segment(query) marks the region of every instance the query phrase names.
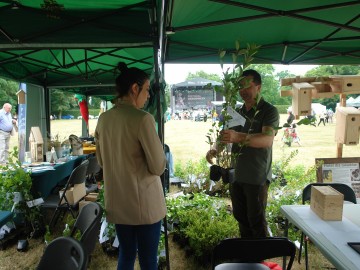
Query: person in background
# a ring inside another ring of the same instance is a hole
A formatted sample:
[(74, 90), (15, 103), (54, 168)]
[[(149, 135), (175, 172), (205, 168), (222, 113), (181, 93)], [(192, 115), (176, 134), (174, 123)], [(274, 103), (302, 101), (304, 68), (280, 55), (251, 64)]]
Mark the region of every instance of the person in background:
[(327, 111), (328, 118), (328, 122), (330, 123), (333, 123), (333, 117), (334, 113), (331, 108)]
[(119, 242), (119, 248), (118, 269), (124, 270), (133, 269), (137, 253), (141, 269), (152, 270), (157, 270), (157, 251), (160, 238), (161, 220), (166, 216), (166, 209), (163, 189), (160, 178), (166, 168), (166, 159), (164, 150), (155, 128), (155, 120), (151, 114), (141, 110), (149, 97), (150, 80), (145, 72), (137, 68), (128, 68), (125, 63), (119, 63), (118, 67), (120, 74), (116, 79), (116, 89), (118, 96), (114, 107), (100, 115), (95, 132), (96, 144), (96, 154), (100, 165), (103, 169), (106, 217), (107, 221), (114, 224)]
[[(240, 234), (242, 238), (253, 238), (266, 237), (268, 234), (265, 212), (267, 202), (268, 190), (269, 184), (272, 178), (272, 173), (271, 169), (272, 161), (272, 149), (273, 141), (279, 122), (279, 115), (277, 109), (262, 98), (257, 102), (257, 98), (260, 94), (262, 82), (260, 74), (254, 70), (245, 70), (243, 73), (244, 78), (241, 83), (239, 90), (240, 95), (244, 101), (244, 105), (240, 108), (239, 113), (246, 119), (245, 126), (236, 126), (232, 129), (223, 130), (221, 133), (221, 142), (226, 143), (232, 143), (232, 152), (236, 154), (235, 169), (235, 182), (230, 184), (230, 192), (233, 210), (233, 215), (239, 224)], [(245, 143), (244, 147), (240, 146), (239, 143)], [(254, 122), (249, 120), (254, 118)]]
[(322, 122), (325, 127), (325, 116), (326, 118), (325, 113), (326, 112), (322, 111), (319, 116), (319, 121), (317, 125), (318, 127)]
[(0, 164), (6, 164), (8, 160), (9, 150), (10, 136), (12, 132), (14, 127), (17, 123), (16, 119), (13, 119), (11, 114), (12, 106), (11, 104), (7, 103), (5, 103), (0, 111)]
[(294, 120), (295, 118), (295, 117), (291, 110), (289, 110), (288, 113), (287, 124), (290, 126)]
[(292, 134), (290, 134), (293, 140), (291, 141), (295, 143), (297, 143), (300, 147), (301, 145), (300, 138), (297, 131), (296, 130), (296, 126), (297, 128), (296, 124), (292, 124), (291, 133)]

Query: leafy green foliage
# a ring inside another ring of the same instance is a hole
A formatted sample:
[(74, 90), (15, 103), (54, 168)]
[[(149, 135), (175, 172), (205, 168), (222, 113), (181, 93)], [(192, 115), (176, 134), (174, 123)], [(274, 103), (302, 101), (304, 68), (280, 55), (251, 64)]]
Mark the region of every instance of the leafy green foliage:
[(200, 70), (202, 71), (197, 71), (194, 73), (189, 72), (186, 78), (186, 80), (188, 80), (196, 78), (202, 78), (219, 82), (221, 82), (221, 79), (219, 75), (217, 74), (209, 74), (204, 71)]
[[(227, 128), (227, 125), (232, 118), (228, 111), (230, 108), (234, 110), (236, 109), (236, 104), (239, 99), (239, 90), (243, 87), (247, 87), (248, 83), (242, 75), (244, 70), (248, 68), (253, 60), (253, 56), (257, 53), (260, 46), (253, 44), (248, 44), (246, 49), (240, 49), (240, 45), (239, 41), (235, 41), (235, 51), (231, 52), (233, 60), (234, 66), (232, 69), (228, 68), (225, 71), (223, 70), (222, 86), (215, 86), (215, 91), (221, 94), (225, 100), (221, 114), (222, 116), (218, 123), (214, 122), (206, 135), (207, 142), (210, 146), (210, 149), (216, 148), (216, 164), (224, 168), (231, 168), (233, 164), (232, 163), (235, 157), (228, 145), (221, 142), (219, 134), (224, 127)], [(221, 65), (223, 69), (223, 60), (227, 52), (221, 49), (219, 53)]]
[[(167, 198), (167, 214), (169, 222), (175, 224), (174, 229), (174, 233), (187, 241), (192, 253), (197, 257), (208, 256), (215, 244), (222, 239), (229, 237), (238, 237), (238, 225), (236, 221), (232, 216), (231, 207), (227, 205), (224, 200), (218, 197), (211, 197), (205, 194), (206, 191), (193, 188), (192, 192), (175, 198)], [(292, 166), (292, 161), (298, 154), (298, 149), (291, 152), (289, 156), (284, 156), (279, 160), (274, 162), (272, 166), (274, 176), (276, 176), (270, 184), (268, 195), (268, 203), (266, 212), (268, 224), (274, 236), (282, 236), (285, 223), (285, 220), (279, 208), (283, 205), (301, 204), (302, 191), (307, 184), (314, 182), (316, 171), (321, 164), (321, 162), (307, 169), (302, 165)], [(178, 163), (176, 167), (176, 173), (183, 176), (187, 175), (187, 170), (195, 173), (196, 169), (193, 161), (183, 168)], [(289, 239), (294, 240), (299, 239), (299, 232), (295, 227), (291, 227), (289, 231)]]
[(18, 158), (18, 148), (14, 146), (14, 150), (10, 152), (8, 162), (6, 165), (0, 166), (1, 173), (0, 174), (0, 205), (2, 206), (2, 210), (6, 210), (10, 211), (14, 204), (14, 199), (16, 195), (20, 193), (22, 199), (19, 203), (15, 204), (15, 216), (19, 214), (24, 215), (26, 223), (31, 224), (39, 218), (40, 214), (38, 207), (33, 207), (29, 208), (26, 203), (27, 201), (31, 201), (34, 199), (31, 191), (32, 184), (32, 180), (30, 176), (30, 172), (26, 172), (21, 166), (21, 163)]
[(306, 117), (302, 119), (297, 122), (297, 125), (312, 125), (316, 124), (316, 118), (314, 117), (310, 119)]
[(9, 103), (13, 105), (11, 106), (15, 106), (17, 103), (17, 96), (16, 94), (19, 89), (19, 83), (9, 80), (7, 80), (0, 78), (0, 104), (1, 108), (4, 103)]
[(180, 163), (175, 163), (175, 175), (184, 181), (188, 186), (183, 188), (184, 193), (197, 193), (202, 192), (209, 195), (216, 195), (228, 197), (229, 193), (228, 185), (223, 184), (222, 181), (214, 182), (210, 180), (209, 175), (209, 169), (208, 164), (205, 158), (202, 158), (198, 161), (189, 160), (183, 167)]
[(197, 193), (195, 194), (189, 194), (175, 198), (167, 198), (168, 214), (169, 221), (179, 225), (175, 228), (175, 233), (188, 240), (189, 246), (193, 253), (196, 257), (207, 256), (210, 258), (212, 251), (216, 244), (225, 238), (234, 237), (239, 235), (237, 223), (228, 210), (228, 207), (223, 200), (215, 197), (211, 197), (203, 193)]

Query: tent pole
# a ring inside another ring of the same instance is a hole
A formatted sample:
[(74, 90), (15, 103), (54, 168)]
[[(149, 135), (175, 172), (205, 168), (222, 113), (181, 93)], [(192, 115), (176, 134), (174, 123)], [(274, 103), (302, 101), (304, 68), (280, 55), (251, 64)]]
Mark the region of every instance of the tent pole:
[[(164, 37), (165, 29), (165, 21), (164, 17), (165, 11), (167, 7), (168, 1), (163, 0), (161, 1), (153, 1), (153, 7), (152, 18), (154, 39), (153, 40), (154, 66), (155, 87), (157, 111), (158, 134), (164, 148), (164, 122), (162, 109), (161, 102), (161, 95), (160, 82), (164, 83), (164, 75), (163, 71), (164, 66), (163, 61), (164, 42), (165, 36)], [(169, 250), (168, 241), (167, 216), (165, 215), (163, 222), (164, 234), (165, 246), (166, 264), (167, 270), (170, 270)], [(165, 183), (166, 171), (161, 176), (161, 180), (163, 187), (164, 194), (166, 197), (165, 187)], [(159, 17), (156, 17), (156, 11), (157, 7), (156, 3), (160, 3), (161, 7), (160, 6), (161, 13)]]
[(45, 114), (46, 132), (46, 143), (45, 147), (48, 147), (48, 137), (51, 133), (50, 113), (50, 105), (51, 99), (50, 90), (47, 86), (47, 78), (46, 73), (44, 74), (45, 78), (43, 86), (44, 96), (45, 110)]
[[(343, 144), (341, 143), (337, 143), (337, 158), (342, 158), (343, 150)], [(346, 94), (341, 94), (339, 95), (340, 97), (340, 107), (346, 107)]]

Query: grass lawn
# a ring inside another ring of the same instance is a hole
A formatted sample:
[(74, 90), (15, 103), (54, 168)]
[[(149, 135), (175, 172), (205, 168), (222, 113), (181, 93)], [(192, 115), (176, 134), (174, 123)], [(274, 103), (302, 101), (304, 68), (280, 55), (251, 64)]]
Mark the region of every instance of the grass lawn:
[[(294, 164), (301, 164), (308, 168), (315, 164), (315, 158), (335, 158), (337, 153), (337, 144), (335, 141), (335, 123), (330, 123), (325, 126), (321, 125), (317, 127), (311, 126), (297, 126), (297, 132), (301, 140), (301, 146), (295, 143), (290, 148), (282, 142), (283, 130), (279, 130), (274, 142), (273, 149), (273, 160), (277, 160), (289, 155), (291, 151), (298, 150), (298, 155), (293, 159)], [(206, 142), (206, 134), (211, 126), (211, 121), (205, 122), (195, 122), (188, 120), (171, 120), (165, 124), (165, 143), (168, 144), (173, 154), (174, 162), (179, 162), (184, 164), (191, 159), (196, 161), (205, 156), (206, 152), (209, 150), (209, 146)], [(352, 146), (343, 145), (343, 157), (358, 157), (360, 152), (360, 145)], [(280, 123), (282, 124), (286, 122), (287, 115), (281, 115)]]
[[(281, 140), (283, 131), (279, 130), (278, 134), (275, 138), (273, 149), (274, 150), (273, 159), (276, 160), (288, 155), (292, 151), (296, 149), (300, 153), (293, 159), (294, 164), (301, 164), (307, 167), (314, 165), (315, 158), (323, 158), (336, 157), (337, 144), (334, 142), (335, 124), (327, 124), (329, 125), (316, 127), (310, 126), (298, 126), (297, 131), (301, 140), (301, 146), (295, 145), (289, 147), (283, 144)], [(184, 164), (189, 160), (197, 161), (204, 156), (209, 148), (205, 136), (211, 125), (211, 121), (205, 122), (195, 122), (188, 120), (171, 120), (165, 124), (165, 143), (169, 145), (173, 155), (174, 161)], [(30, 250), (25, 253), (17, 252), (15, 244), (0, 252), (0, 270), (21, 269), (35, 269), (44, 248), (43, 239), (30, 239)], [(204, 269), (195, 264), (191, 258), (171, 240), (170, 235), (170, 261), (172, 269), (179, 270)], [(71, 133), (80, 136), (81, 132), (81, 120), (55, 120), (51, 122), (51, 129), (53, 135), (59, 134), (60, 138), (67, 138)], [(104, 254), (99, 244), (98, 244), (92, 258), (89, 269), (116, 269), (116, 258), (109, 257)], [(330, 266), (314, 248), (310, 246), (310, 253), (315, 253), (316, 257), (311, 255), (310, 265), (319, 265), (319, 267), (326, 267)], [(359, 145), (355, 146), (343, 146), (343, 157), (357, 157), (359, 154)], [(97, 120), (89, 119), (90, 134), (94, 132)], [(296, 270), (304, 269), (304, 265), (295, 262), (293, 268)], [(17, 145), (17, 137), (11, 137), (11, 146)], [(287, 115), (281, 115), (281, 125), (285, 122)], [(141, 269), (137, 265), (135, 269)]]

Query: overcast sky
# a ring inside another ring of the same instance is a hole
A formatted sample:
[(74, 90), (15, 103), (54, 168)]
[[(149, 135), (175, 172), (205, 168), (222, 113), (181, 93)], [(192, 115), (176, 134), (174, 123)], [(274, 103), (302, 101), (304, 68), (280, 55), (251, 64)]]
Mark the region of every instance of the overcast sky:
[[(187, 76), (189, 72), (194, 73), (202, 70), (209, 74), (213, 74), (213, 73), (217, 74), (222, 75), (222, 71), (220, 65), (221, 64), (165, 64), (165, 80), (167, 84), (176, 84), (185, 81)], [(317, 66), (315, 65), (274, 65), (276, 73), (284, 70), (288, 70), (297, 76), (302, 76), (309, 70)]]

